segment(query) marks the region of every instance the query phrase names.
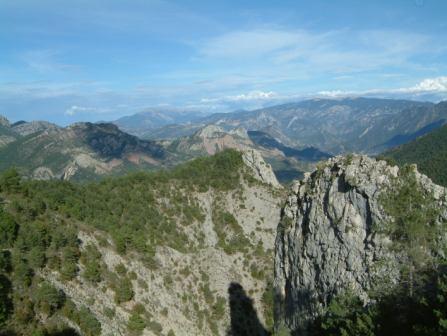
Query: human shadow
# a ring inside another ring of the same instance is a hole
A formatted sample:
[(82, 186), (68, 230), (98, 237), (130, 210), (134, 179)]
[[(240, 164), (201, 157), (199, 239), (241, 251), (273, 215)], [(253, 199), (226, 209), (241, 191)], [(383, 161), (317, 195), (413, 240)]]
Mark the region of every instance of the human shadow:
[[(78, 332), (75, 330), (71, 328), (68, 327), (61, 330), (52, 332), (44, 332), (43, 335), (50, 336), (80, 336)], [(21, 335), (12, 330), (8, 329), (6, 330), (0, 330), (0, 336), (17, 336)], [(41, 335), (41, 332), (36, 334)]]
[(264, 328), (258, 317), (257, 313), (253, 305), (253, 300), (247, 296), (242, 286), (238, 283), (232, 282), (229, 286), (228, 290), (231, 324), (229, 329), (227, 332), (227, 336), (267, 336), (271, 334)]
[(77, 331), (71, 328), (65, 328), (65, 329), (51, 333), (49, 336), (80, 336), (78, 332), (77, 334)]

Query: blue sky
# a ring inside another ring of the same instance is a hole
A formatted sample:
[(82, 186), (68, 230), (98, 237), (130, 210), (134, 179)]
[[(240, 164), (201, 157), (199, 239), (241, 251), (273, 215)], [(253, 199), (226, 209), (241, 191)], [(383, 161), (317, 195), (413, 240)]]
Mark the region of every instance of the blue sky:
[(110, 120), (154, 106), (166, 108), (175, 107), (211, 112), (222, 112), (242, 108), (248, 109), (311, 97), (356, 95), (394, 97), (436, 101), (447, 98), (447, 0), (344, 1), (150, 1), (101, 1), (97, 0), (79, 1), (14, 0), (0, 2), (0, 113), (13, 121), (20, 120), (42, 119), (64, 124), (82, 120)]

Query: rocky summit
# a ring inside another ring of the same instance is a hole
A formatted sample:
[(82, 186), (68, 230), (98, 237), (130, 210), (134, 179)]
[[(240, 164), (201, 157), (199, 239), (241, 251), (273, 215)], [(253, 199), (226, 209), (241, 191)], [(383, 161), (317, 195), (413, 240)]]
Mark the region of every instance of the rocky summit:
[[(295, 335), (307, 335), (310, 327), (325, 311), (334, 296), (348, 290), (367, 304), (371, 301), (370, 293), (385, 283), (391, 287), (398, 282), (401, 276), (399, 265), (403, 258), (403, 253), (396, 250), (393, 236), (386, 230), (379, 230), (394, 220), (385, 209), (391, 204), (384, 202), (384, 196), (395, 194), (397, 186), (402, 186), (407, 173), (395, 166), (390, 166), (385, 162), (362, 156), (351, 155), (346, 157), (335, 157), (322, 164), (312, 173), (307, 173), (302, 181), (296, 181), (292, 187), (284, 208), (275, 243), (275, 289), (277, 302), (275, 310), (277, 328), (284, 325)], [(409, 170), (419, 188), (433, 199), (433, 204), (438, 211), (437, 223), (447, 220), (447, 204), (446, 189), (432, 183), (430, 179), (418, 172), (414, 165)], [(421, 192), (413, 189), (414, 193)]]

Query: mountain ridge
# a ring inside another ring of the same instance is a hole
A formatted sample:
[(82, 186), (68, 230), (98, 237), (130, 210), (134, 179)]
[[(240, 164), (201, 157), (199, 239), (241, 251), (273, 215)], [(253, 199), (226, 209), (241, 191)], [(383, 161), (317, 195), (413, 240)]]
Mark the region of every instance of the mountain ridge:
[(178, 135), (190, 135), (204, 126), (214, 124), (227, 130), (239, 127), (243, 127), (249, 131), (264, 131), (288, 146), (299, 148), (313, 146), (324, 152), (334, 154), (350, 152), (360, 152), (370, 154), (376, 154), (396, 144), (396, 139), (403, 141), (410, 141), (426, 127), (430, 126), (437, 127), (447, 119), (447, 104), (402, 100), (356, 97), (358, 98), (328, 99), (315, 99), (283, 104), (250, 111), (222, 113), (213, 114), (199, 119), (194, 123), (167, 125), (149, 132), (145, 137), (152, 139), (174, 138)]
[(16, 132), (14, 126), (10, 130), (18, 134), (16, 138), (0, 148), (0, 169), (4, 170), (11, 166), (15, 166), (25, 175), (36, 178), (61, 178), (66, 179), (70, 178), (83, 179), (129, 171), (138, 167), (154, 168), (160, 165), (166, 154), (161, 146), (151, 141), (141, 140), (136, 137), (120, 131), (116, 125), (110, 124), (76, 123), (64, 128), (58, 127), (48, 123), (33, 122), (29, 123), (21, 123), (17, 125), (22, 134)]

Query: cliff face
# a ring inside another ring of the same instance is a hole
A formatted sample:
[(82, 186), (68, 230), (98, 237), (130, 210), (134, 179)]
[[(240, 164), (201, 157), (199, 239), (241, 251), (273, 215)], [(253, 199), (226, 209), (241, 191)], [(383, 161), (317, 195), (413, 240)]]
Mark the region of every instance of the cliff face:
[[(399, 168), (387, 166), (386, 161), (379, 161), (363, 156), (352, 156), (331, 158), (316, 171), (294, 184), (284, 208), (275, 243), (275, 287), (277, 302), (275, 311), (277, 325), (286, 325), (294, 334), (305, 335), (310, 322), (320, 316), (334, 295), (349, 290), (363, 299), (365, 303), (369, 301), (368, 291), (381, 282), (397, 283), (399, 276), (397, 264), (399, 256), (390, 250), (392, 241), (386, 234), (378, 233), (375, 229), (390, 220), (384, 210), (380, 198), (382, 191), (391, 192), (395, 181), (400, 178)], [(426, 177), (415, 171), (415, 177), (421, 187), (430, 191), (441, 209), (441, 216), (447, 218), (445, 189), (434, 184)]]
[(270, 165), (266, 163), (259, 152), (255, 150), (250, 149), (243, 151), (242, 159), (246, 166), (250, 168), (254, 177), (262, 182), (270, 185), (276, 188), (281, 188), (280, 184), (277, 180), (275, 175)]

